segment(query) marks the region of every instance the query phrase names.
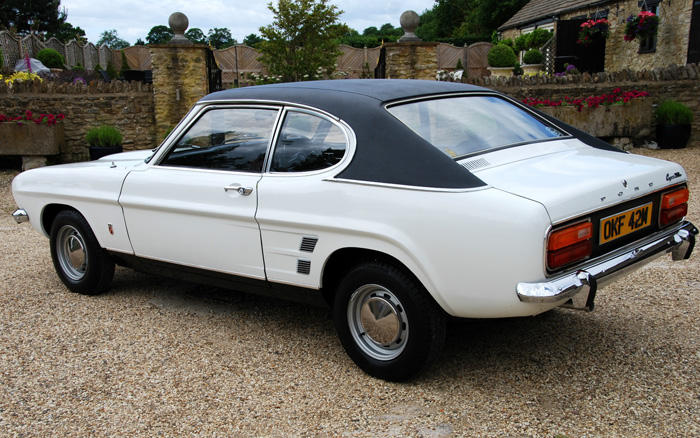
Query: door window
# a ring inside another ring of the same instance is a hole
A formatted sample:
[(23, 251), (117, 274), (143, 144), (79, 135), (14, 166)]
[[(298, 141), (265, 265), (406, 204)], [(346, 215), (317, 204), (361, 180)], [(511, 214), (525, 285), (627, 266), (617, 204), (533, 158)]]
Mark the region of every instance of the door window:
[(160, 163), (159, 165), (192, 168), (250, 172), (261, 172), (278, 113), (276, 109), (260, 108), (220, 108), (207, 111), (192, 125)]

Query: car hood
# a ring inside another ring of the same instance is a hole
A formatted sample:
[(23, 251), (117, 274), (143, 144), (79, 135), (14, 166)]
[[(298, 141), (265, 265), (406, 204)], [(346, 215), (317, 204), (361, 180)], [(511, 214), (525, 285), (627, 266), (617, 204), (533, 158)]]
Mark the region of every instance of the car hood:
[(567, 139), (520, 146), (465, 159), (460, 162), (490, 186), (543, 204), (554, 224), (573, 217), (633, 199), (686, 180), (688, 176), (680, 165), (666, 161), (638, 155), (601, 150), (590, 147), (575, 139)]

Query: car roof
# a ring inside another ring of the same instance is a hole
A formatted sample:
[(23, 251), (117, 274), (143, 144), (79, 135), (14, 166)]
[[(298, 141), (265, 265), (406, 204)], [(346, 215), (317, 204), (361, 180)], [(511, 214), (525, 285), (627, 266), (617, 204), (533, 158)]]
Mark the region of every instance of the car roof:
[(352, 128), (356, 137), (356, 151), (350, 164), (338, 174), (337, 178), (366, 182), (450, 189), (460, 189), (482, 187), (486, 184), (451, 158), (441, 152), (385, 110), (385, 104), (394, 101), (458, 92), (491, 91), (466, 84), (416, 80), (365, 79), (361, 80), (341, 80), (313, 81), (245, 87), (212, 93), (200, 100), (201, 104), (220, 102), (269, 102), (288, 103), (312, 107), (326, 112), (342, 120)]

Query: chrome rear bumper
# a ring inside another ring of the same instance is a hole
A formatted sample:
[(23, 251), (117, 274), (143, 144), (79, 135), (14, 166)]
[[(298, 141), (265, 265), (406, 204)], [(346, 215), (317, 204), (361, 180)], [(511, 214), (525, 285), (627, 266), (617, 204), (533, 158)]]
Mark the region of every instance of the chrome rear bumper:
[(667, 253), (672, 253), (673, 260), (680, 260), (687, 259), (692, 252), (695, 242), (695, 236), (699, 231), (691, 222), (684, 222), (669, 230), (665, 230), (652, 236), (647, 239), (616, 251), (601, 261), (596, 262), (577, 271), (569, 273), (545, 282), (533, 283), (519, 283), (516, 287), (518, 297), (522, 302), (537, 303), (553, 303), (569, 299), (571, 303), (566, 303), (567, 307), (592, 310), (595, 294), (598, 289), (643, 266), (647, 263)]
[(12, 216), (17, 223), (21, 223), (28, 222), (29, 220), (28, 214), (25, 210), (21, 209), (19, 209), (14, 212), (13, 212)]

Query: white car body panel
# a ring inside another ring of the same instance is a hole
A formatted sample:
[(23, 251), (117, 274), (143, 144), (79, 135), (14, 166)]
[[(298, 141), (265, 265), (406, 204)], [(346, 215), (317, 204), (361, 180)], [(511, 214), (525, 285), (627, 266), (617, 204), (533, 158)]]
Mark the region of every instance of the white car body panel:
[[(664, 187), (687, 180), (685, 172), (679, 164), (632, 154), (624, 154), (590, 148), (574, 138), (535, 144), (493, 152), (479, 156), (491, 164), (472, 172), (482, 180), (505, 191), (543, 203), (546, 207), (554, 224), (568, 219), (652, 193)], [(575, 204), (570, 201), (576, 199)]]

